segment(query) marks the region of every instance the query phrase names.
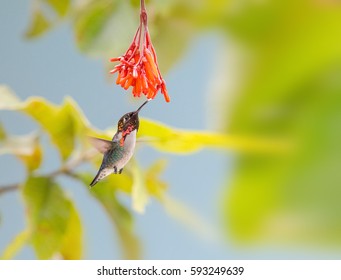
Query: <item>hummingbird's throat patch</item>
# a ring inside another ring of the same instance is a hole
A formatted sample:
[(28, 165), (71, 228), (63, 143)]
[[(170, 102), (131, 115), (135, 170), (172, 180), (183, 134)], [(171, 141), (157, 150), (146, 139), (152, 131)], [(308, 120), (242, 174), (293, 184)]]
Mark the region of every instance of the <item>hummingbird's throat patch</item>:
[(126, 138), (133, 130), (133, 126), (131, 125), (129, 126), (124, 130), (122, 132), (122, 138), (120, 140), (120, 146), (124, 146), (124, 142)]

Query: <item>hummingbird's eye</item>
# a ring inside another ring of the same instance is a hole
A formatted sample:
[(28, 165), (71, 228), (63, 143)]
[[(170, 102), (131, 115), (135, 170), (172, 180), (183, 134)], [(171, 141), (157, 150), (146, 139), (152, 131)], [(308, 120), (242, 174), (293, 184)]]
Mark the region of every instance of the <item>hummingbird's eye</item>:
[(130, 116), (126, 115), (122, 118), (123, 123), (126, 123), (130, 118)]

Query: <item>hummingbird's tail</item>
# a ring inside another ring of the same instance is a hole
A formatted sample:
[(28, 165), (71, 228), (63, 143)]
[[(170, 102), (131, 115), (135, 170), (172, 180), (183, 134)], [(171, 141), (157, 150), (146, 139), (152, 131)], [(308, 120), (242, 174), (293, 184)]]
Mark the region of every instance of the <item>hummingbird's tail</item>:
[(108, 168), (101, 166), (101, 167), (93, 180), (90, 184), (90, 187), (92, 187), (101, 180), (107, 176), (114, 172), (117, 173), (117, 169), (116, 167), (112, 168)]
[(100, 174), (100, 170), (96, 175), (93, 180), (90, 184), (89, 186), (92, 187), (100, 180), (99, 176)]

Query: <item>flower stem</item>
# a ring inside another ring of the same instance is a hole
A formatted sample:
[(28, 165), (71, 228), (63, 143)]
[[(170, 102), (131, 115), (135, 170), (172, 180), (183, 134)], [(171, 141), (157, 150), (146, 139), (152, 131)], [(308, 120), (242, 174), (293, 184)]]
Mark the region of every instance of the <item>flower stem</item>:
[(145, 1), (143, 0), (140, 1), (140, 6), (141, 12), (144, 11), (145, 11)]
[(147, 25), (147, 12), (145, 6), (145, 2), (146, 1), (142, 0), (139, 2), (141, 3), (140, 6), (140, 24), (142, 24), (145, 28)]
[(140, 2), (140, 22), (139, 33), (140, 31), (139, 38), (139, 51), (141, 56), (140, 57), (139, 64), (143, 55), (143, 51), (145, 43), (146, 34), (147, 28), (147, 12), (145, 6), (145, 2), (146, 1), (142, 0)]

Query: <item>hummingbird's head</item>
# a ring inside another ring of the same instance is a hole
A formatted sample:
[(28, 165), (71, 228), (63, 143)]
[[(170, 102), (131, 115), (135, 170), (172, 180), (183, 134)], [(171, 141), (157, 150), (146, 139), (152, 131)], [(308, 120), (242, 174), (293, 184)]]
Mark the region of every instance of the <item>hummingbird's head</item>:
[(132, 131), (136, 129), (137, 131), (139, 126), (139, 121), (138, 114), (135, 114), (135, 110), (134, 112), (131, 112), (127, 113), (121, 117), (118, 123), (118, 130), (119, 132), (124, 131), (129, 127), (133, 128), (130, 130)]
[(141, 109), (149, 100), (147, 100), (135, 111), (127, 113), (121, 117), (118, 123), (118, 130), (119, 132), (126, 131), (128, 128), (130, 131), (137, 130), (138, 130), (139, 126), (139, 119), (138, 114)]

